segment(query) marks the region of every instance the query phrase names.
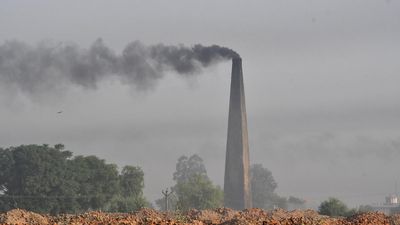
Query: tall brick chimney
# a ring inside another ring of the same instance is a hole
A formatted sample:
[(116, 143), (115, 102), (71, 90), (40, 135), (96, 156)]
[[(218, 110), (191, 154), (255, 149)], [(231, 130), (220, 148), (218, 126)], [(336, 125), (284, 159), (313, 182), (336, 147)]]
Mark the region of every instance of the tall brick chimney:
[(232, 69), (231, 86), (229, 112), (227, 144), (226, 156), (224, 186), (224, 205), (227, 207), (239, 210), (252, 207), (252, 202), (250, 180), (249, 149), (248, 142), (247, 119), (245, 103), (245, 97), (243, 81), (242, 66), (242, 62), (241, 58), (232, 58)]

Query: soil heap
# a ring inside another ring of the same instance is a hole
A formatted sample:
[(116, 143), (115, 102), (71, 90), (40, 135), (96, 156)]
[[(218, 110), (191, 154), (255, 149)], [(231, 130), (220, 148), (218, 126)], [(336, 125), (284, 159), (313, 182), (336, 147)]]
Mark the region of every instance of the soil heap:
[(373, 212), (358, 214), (347, 218), (341, 217), (336, 218), (320, 215), (316, 211), (310, 210), (301, 210), (287, 211), (279, 209), (270, 211), (254, 208), (241, 211), (237, 211), (227, 208), (221, 208), (210, 210), (192, 210), (185, 212), (162, 212), (151, 209), (144, 208), (139, 211), (130, 213), (110, 213), (95, 211), (79, 214), (65, 214), (54, 216), (39, 214), (19, 209), (16, 209), (0, 214), (0, 224), (57, 224), (61, 225), (66, 224), (82, 225), (85, 224), (115, 224), (128, 225), (151, 224), (167, 225), (180, 224), (193, 224), (198, 225), (221, 224), (225, 225), (232, 224), (236, 225), (253, 224), (276, 225), (400, 225), (400, 215), (388, 216), (382, 213), (377, 212)]

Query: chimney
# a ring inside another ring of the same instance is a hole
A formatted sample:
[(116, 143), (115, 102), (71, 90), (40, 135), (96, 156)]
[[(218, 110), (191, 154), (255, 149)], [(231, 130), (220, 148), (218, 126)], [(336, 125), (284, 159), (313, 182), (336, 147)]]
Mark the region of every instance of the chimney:
[(250, 181), (249, 149), (248, 142), (247, 119), (245, 103), (245, 96), (243, 83), (242, 64), (241, 58), (233, 58), (232, 61), (231, 89), (230, 94), (228, 129), (224, 183), (224, 205), (227, 207), (239, 210), (252, 207), (252, 201)]

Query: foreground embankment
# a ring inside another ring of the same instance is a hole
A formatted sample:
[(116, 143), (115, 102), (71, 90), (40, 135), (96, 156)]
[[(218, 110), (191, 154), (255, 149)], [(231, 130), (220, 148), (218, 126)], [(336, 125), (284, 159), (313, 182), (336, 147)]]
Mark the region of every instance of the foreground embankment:
[(15, 209), (0, 215), (0, 223), (3, 224), (95, 224), (158, 224), (162, 225), (167, 224), (195, 224), (199, 225), (208, 224), (256, 224), (279, 225), (363, 225), (400, 225), (400, 215), (386, 216), (385, 214), (376, 212), (372, 213), (365, 213), (346, 218), (335, 218), (319, 215), (316, 211), (310, 210), (301, 210), (289, 211), (279, 210), (267, 211), (259, 209), (253, 209), (238, 211), (226, 208), (221, 208), (213, 210), (192, 210), (183, 213), (177, 212), (161, 212), (151, 209), (143, 209), (139, 211), (130, 213), (108, 213), (95, 211), (82, 214), (69, 214), (54, 216), (39, 214), (19, 209)]

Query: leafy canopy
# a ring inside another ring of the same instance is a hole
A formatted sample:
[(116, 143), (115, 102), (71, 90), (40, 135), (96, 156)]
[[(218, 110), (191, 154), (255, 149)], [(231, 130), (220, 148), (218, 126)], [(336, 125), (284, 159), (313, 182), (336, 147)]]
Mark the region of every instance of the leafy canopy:
[(329, 199), (322, 202), (319, 207), (318, 210), (320, 214), (330, 216), (347, 216), (353, 212), (347, 208), (349, 207), (347, 207), (343, 202), (336, 198), (329, 198)]
[[(169, 198), (169, 205), (173, 208), (182, 210), (215, 208), (223, 206), (223, 193), (220, 187), (214, 185), (207, 175), (207, 172), (205, 166), (201, 157), (195, 154), (189, 157), (185, 156), (180, 157), (176, 165), (176, 170), (173, 175), (173, 180), (177, 183), (171, 188), (175, 194)], [(163, 210), (165, 210), (165, 199), (161, 198), (155, 202)]]
[(305, 203), (302, 199), (291, 196), (287, 198), (279, 196), (275, 191), (277, 187), (277, 183), (271, 173), (267, 168), (264, 168), (262, 164), (255, 164), (250, 167), (251, 181), (252, 199), (253, 203), (253, 207), (267, 209), (272, 209), (276, 207), (286, 209), (303, 208)]
[(59, 144), (54, 146), (44, 145), (24, 145), (4, 149), (0, 148), (0, 211), (6, 211), (16, 207), (43, 213), (74, 213), (88, 210), (125, 211), (133, 211), (148, 204), (143, 196), (144, 178), (144, 173), (139, 167), (125, 166), (120, 174), (116, 165), (107, 163), (95, 156), (80, 156), (72, 157), (72, 152), (64, 150), (64, 145)]

